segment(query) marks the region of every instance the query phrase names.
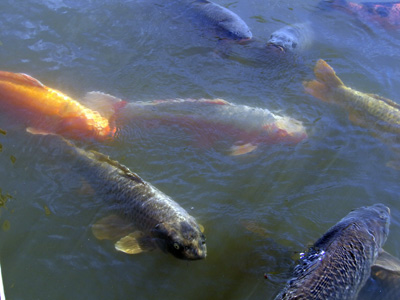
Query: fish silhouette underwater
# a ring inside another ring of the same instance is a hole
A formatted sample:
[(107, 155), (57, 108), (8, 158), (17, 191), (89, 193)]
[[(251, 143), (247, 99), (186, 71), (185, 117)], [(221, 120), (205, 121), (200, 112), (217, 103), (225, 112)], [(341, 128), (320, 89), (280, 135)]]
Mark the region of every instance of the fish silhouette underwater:
[[(126, 139), (125, 135), (128, 127), (142, 127), (142, 134), (146, 129), (151, 130), (163, 126), (173, 129), (177, 126), (194, 137), (194, 145), (198, 147), (212, 147), (216, 142), (223, 141), (231, 144), (227, 150), (230, 155), (242, 155), (252, 152), (262, 145), (282, 144), (294, 145), (304, 140), (307, 136), (306, 130), (300, 121), (287, 116), (281, 116), (273, 113), (266, 109), (233, 104), (222, 99), (173, 99), (171, 100), (157, 100), (146, 102), (138, 101), (129, 103), (117, 113), (115, 119), (118, 127), (117, 138)], [(93, 98), (99, 98), (95, 94)]]
[(331, 7), (345, 12), (357, 18), (363, 22), (368, 23), (377, 24), (388, 30), (396, 30), (400, 29), (400, 2), (373, 2), (357, 3), (349, 1), (341, 0), (336, 0), (332, 1), (327, 1)]
[(252, 33), (247, 24), (237, 14), (230, 10), (213, 2), (205, 0), (197, 0), (195, 1), (190, 1), (189, 9), (191, 14), (195, 15), (196, 17), (203, 25), (214, 29), (216, 35), (219, 39), (242, 40), (247, 40), (252, 38)]

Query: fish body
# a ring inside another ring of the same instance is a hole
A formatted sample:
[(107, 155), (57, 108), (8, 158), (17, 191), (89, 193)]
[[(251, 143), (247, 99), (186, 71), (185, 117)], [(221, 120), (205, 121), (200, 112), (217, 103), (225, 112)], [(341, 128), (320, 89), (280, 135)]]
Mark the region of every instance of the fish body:
[(210, 1), (204, 0), (197, 0), (195, 1), (190, 1), (189, 10), (200, 19), (202, 24), (207, 27), (211, 27), (215, 29), (218, 37), (223, 39), (242, 40), (252, 39), (252, 33), (247, 24), (236, 14), (230, 10), (217, 4)]
[(317, 63), (314, 69), (316, 80), (310, 81), (304, 83), (305, 91), (315, 97), (327, 102), (334, 103), (346, 109), (349, 113), (349, 117), (352, 122), (360, 126), (365, 127), (383, 132), (398, 134), (400, 133), (400, 105), (389, 99), (376, 95), (363, 93), (348, 87), (344, 85), (342, 81), (336, 75), (334, 71), (325, 61), (320, 59)]
[(21, 116), (25, 122), (28, 122), (29, 127), (33, 127), (37, 130), (47, 131), (71, 138), (84, 138), (88, 137), (100, 140), (104, 140), (110, 137), (115, 133), (115, 129), (107, 118), (103, 117), (99, 112), (91, 110), (78, 102), (59, 91), (47, 87), (37, 80), (25, 74), (15, 73), (0, 71), (0, 103), (1, 107), (7, 110), (13, 111)]
[(396, 30), (400, 29), (400, 2), (375, 2), (357, 3), (348, 1), (340, 0), (336, 0), (331, 3), (331, 6), (340, 10), (344, 11), (349, 14), (355, 16), (362, 21), (381, 25), (383, 28), (391, 30)]
[(375, 263), (371, 269), (371, 275), (367, 282), (360, 292), (358, 296), (357, 300), (373, 300), (377, 299), (392, 300), (396, 300), (400, 299), (400, 260), (383, 250), (379, 255)]
[(279, 29), (272, 33), (270, 39), (268, 40), (267, 47), (275, 46), (276, 47), (281, 47), (283, 51), (301, 51), (306, 49), (310, 47), (313, 41), (314, 37), (314, 33), (312, 28), (310, 22), (305, 22), (303, 23), (298, 23), (290, 25), (285, 26)]
[(288, 143), (296, 144), (308, 136), (301, 122), (291, 118), (276, 115), (265, 109), (233, 104), (221, 99), (176, 99), (174, 100), (158, 100), (147, 102), (131, 102), (116, 116), (118, 126), (123, 128), (129, 126), (129, 122), (133, 121), (143, 126), (147, 123), (150, 127), (161, 126), (177, 126), (194, 134), (200, 145), (210, 145), (217, 141), (233, 141), (233, 145), (230, 150), (232, 155), (238, 155), (251, 152), (261, 144)]
[(359, 208), (351, 212), (325, 233), (309, 250), (301, 259), (300, 263), (294, 269), (293, 277), (275, 299), (319, 300), (346, 300), (355, 299), (370, 275), (372, 266), (376, 260), (382, 246), (385, 242), (389, 231), (390, 215), (389, 208), (381, 204), (376, 204), (372, 206)]
[[(113, 227), (123, 225), (127, 227), (123, 236), (113, 236), (117, 240), (116, 249), (130, 254), (134, 254), (149, 250), (157, 247), (181, 259), (194, 260), (205, 258), (206, 254), (205, 237), (195, 219), (182, 207), (168, 196), (130, 170), (125, 166), (96, 151), (87, 151), (76, 147), (66, 141), (68, 154), (72, 156), (74, 162), (81, 174), (112, 209), (117, 215), (113, 218), (108, 217), (93, 226), (93, 231), (96, 237), (113, 239), (112, 234)], [(116, 228), (115, 233), (122, 228)], [(104, 234), (112, 237), (104, 237)]]

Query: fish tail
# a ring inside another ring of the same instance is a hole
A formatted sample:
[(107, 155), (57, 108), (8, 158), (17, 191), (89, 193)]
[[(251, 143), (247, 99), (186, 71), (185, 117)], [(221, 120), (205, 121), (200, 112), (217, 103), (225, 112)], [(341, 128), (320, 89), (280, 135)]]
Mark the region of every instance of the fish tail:
[(115, 103), (114, 102), (113, 109), (113, 113), (109, 118), (109, 123), (112, 136), (113, 137), (115, 136), (117, 129), (117, 118), (120, 111), (126, 106), (128, 102), (123, 100)]
[(337, 88), (344, 85), (331, 66), (328, 65), (324, 60), (320, 59), (316, 64), (314, 71), (316, 79), (308, 82), (304, 82), (303, 85), (306, 92), (321, 100), (325, 101), (329, 101), (329, 97), (333, 89)]

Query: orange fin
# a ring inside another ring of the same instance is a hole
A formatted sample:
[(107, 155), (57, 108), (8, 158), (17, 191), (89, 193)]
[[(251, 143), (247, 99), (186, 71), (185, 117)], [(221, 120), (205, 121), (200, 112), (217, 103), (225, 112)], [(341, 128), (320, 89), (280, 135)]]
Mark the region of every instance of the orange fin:
[(332, 67), (326, 63), (326, 61), (319, 59), (316, 64), (315, 69), (314, 67), (314, 72), (317, 79), (318, 80), (323, 82), (327, 85), (332, 88), (344, 85), (342, 81), (340, 79), (336, 74)]
[(3, 81), (7, 81), (15, 83), (13, 84), (23, 85), (27, 85), (45, 88), (45, 87), (41, 82), (34, 78), (26, 74), (20, 73), (15, 73), (3, 71), (0, 71), (0, 80)]
[(324, 60), (320, 59), (316, 64), (314, 71), (317, 80), (313, 80), (308, 82), (304, 82), (303, 85), (306, 92), (321, 100), (325, 101), (329, 101), (330, 90), (344, 85), (331, 66), (328, 65)]
[(155, 249), (155, 245), (152, 242), (150, 238), (146, 236), (143, 232), (139, 231), (135, 231), (122, 238), (118, 241), (115, 244), (115, 249), (119, 251), (123, 252), (127, 254), (139, 254), (139, 253), (151, 251)]
[(350, 109), (349, 116), (349, 120), (354, 124), (364, 128), (367, 128), (369, 124), (364, 120), (361, 114), (355, 111), (351, 110)]
[(235, 156), (246, 154), (251, 152), (255, 150), (259, 146), (254, 145), (250, 143), (246, 143), (248, 144), (239, 145), (235, 145), (231, 147), (230, 155)]
[(221, 105), (227, 105), (231, 104), (229, 102), (225, 100), (220, 98), (215, 98), (217, 99), (206, 99), (202, 101), (205, 103), (207, 103)]

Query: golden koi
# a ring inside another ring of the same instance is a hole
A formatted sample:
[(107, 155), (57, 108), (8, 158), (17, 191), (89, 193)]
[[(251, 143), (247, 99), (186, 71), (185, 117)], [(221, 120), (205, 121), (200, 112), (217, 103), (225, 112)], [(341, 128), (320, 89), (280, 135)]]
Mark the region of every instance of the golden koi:
[(366, 127), (372, 129), (376, 129), (389, 133), (400, 134), (400, 105), (389, 99), (376, 95), (363, 93), (348, 87), (343, 83), (332, 68), (324, 60), (319, 59), (314, 69), (316, 80), (303, 83), (306, 92), (321, 100), (337, 104), (346, 109), (349, 113), (349, 117), (352, 122), (362, 127)]
[[(40, 127), (30, 131), (44, 131), (49, 133), (53, 133), (72, 138), (78, 138), (89, 137), (98, 140), (104, 140), (114, 135), (116, 129), (110, 122), (109, 118), (102, 116), (99, 112), (88, 108), (61, 92), (43, 85), (41, 82), (30, 76), (25, 74), (0, 71), (0, 101), (1, 107), (7, 108), (16, 111), (18, 110), (24, 114), (24, 118), (27, 114), (33, 114), (34, 118), (29, 121), (29, 126), (36, 127)], [(114, 107), (107, 112), (108, 116), (111, 117), (117, 105), (124, 103), (119, 101), (119, 103), (113, 103)], [(37, 120), (41, 120), (41, 124), (37, 125)], [(42, 118), (46, 118), (44, 123)]]

